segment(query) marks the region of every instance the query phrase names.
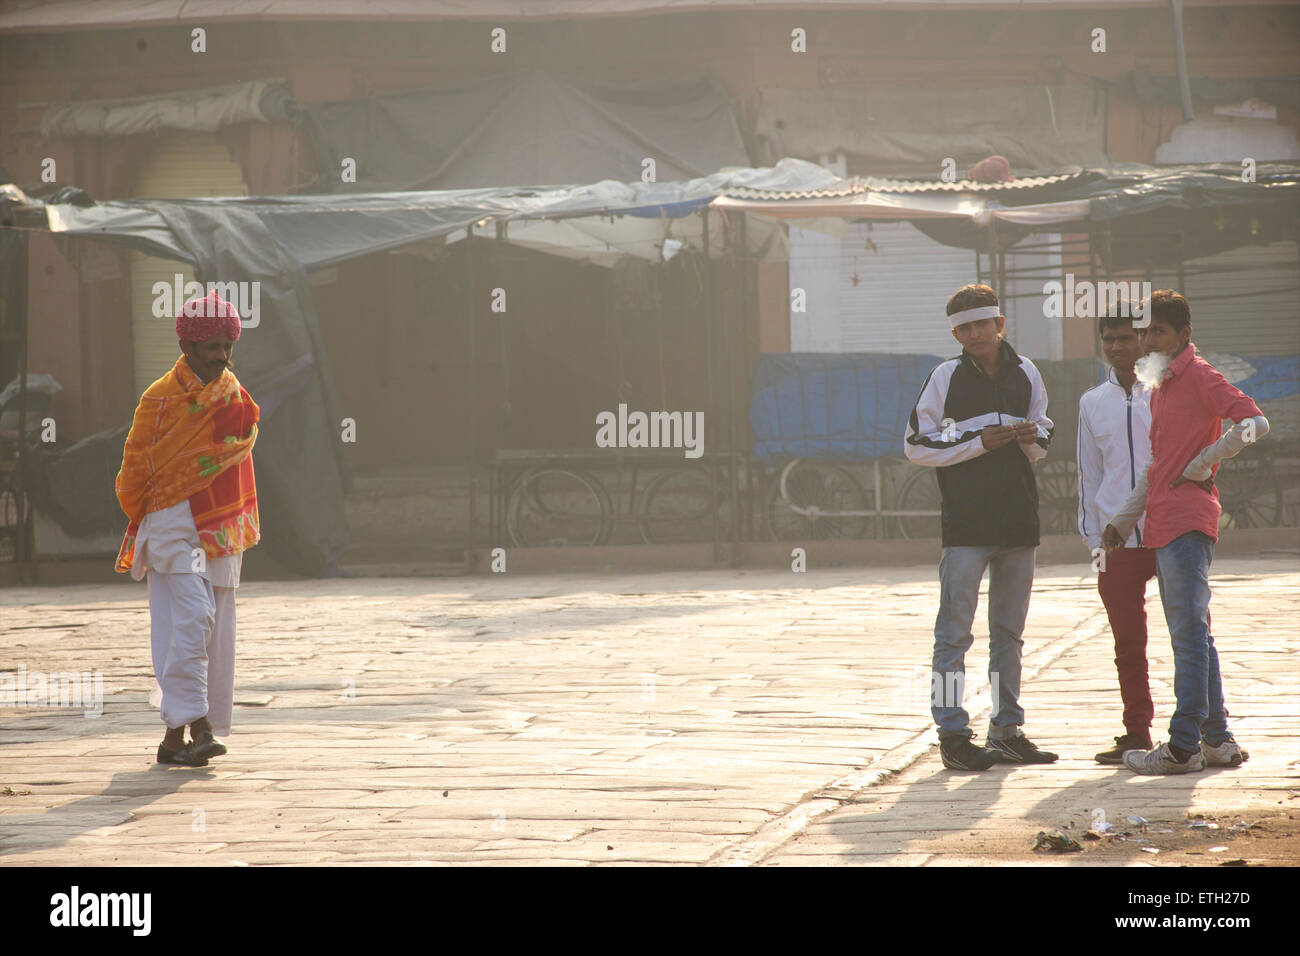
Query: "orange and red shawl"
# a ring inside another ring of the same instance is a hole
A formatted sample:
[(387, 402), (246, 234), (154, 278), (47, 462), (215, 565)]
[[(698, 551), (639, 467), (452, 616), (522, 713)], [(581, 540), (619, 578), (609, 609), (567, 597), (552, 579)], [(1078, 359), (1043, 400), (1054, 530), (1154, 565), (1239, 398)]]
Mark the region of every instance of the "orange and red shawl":
[(123, 464), (115, 482), (117, 496), (129, 522), (114, 570), (128, 572), (133, 565), (137, 530), (145, 515), (188, 499), (202, 544), (208, 559), (235, 554), (253, 546), (261, 537), (251, 450), (257, 438), (258, 406), (229, 369), (205, 385), (192, 370), (183, 354), (170, 371), (144, 391), (124, 447)]

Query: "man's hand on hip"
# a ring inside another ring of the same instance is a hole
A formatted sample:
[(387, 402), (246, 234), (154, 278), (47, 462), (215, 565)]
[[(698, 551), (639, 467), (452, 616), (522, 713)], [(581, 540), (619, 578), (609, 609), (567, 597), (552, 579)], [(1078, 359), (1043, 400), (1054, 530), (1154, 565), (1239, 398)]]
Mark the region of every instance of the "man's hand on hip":
[(1214, 479), (1212, 474), (1210, 477), (1201, 481), (1194, 481), (1181, 475), (1170, 484), (1171, 490), (1178, 488), (1181, 484), (1190, 483), (1195, 485), (1208, 494), (1211, 493), (1214, 486)]

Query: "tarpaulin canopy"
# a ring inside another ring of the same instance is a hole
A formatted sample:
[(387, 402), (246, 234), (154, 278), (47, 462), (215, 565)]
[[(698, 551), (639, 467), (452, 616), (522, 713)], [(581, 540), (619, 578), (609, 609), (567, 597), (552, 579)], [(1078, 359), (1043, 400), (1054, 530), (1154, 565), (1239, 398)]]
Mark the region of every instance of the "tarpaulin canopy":
[[(702, 250), (704, 224), (701, 217), (651, 219), (630, 214), (613, 218), (601, 218), (592, 216), (542, 220), (512, 220), (504, 236), (510, 245), (527, 248), (612, 269), (629, 256), (652, 261), (664, 258), (665, 240), (675, 240), (696, 251)], [(745, 234), (747, 256), (756, 261), (788, 260), (790, 243), (779, 223), (762, 220), (750, 221)], [(709, 225), (711, 235), (710, 256), (717, 258), (726, 251), (720, 234), (724, 227), (721, 217), (714, 217)], [(461, 240), (463, 233), (458, 232), (445, 237), (448, 244)]]
[(206, 217), (214, 228), (233, 225), (232, 216), (249, 217), (295, 262), (308, 272), (353, 258), (451, 234), (476, 223), (572, 218), (586, 216), (683, 217), (728, 189), (740, 186), (777, 191), (822, 188), (837, 181), (831, 172), (805, 161), (786, 159), (769, 169), (736, 168), (683, 182), (646, 183), (605, 181), (587, 185), (512, 187), (329, 196), (199, 198), (183, 200), (117, 200), (88, 205), (56, 204), (45, 207), (51, 232), (128, 243), (144, 252), (194, 263), (194, 253), (171, 229), (167, 217), (182, 208), (188, 215)]
[[(312, 141), (319, 172), (314, 185), (321, 191), (340, 193), (401, 189), (442, 189), (495, 186), (504, 183), (582, 183), (628, 179), (642, 174), (644, 161), (653, 159), (657, 181), (693, 179), (725, 167), (750, 165), (727, 91), (710, 75), (618, 85), (583, 81), (544, 69), (487, 76), (453, 86), (388, 93), (360, 99), (302, 105), (301, 115)], [(355, 179), (345, 182), (341, 173), (348, 159), (354, 161)]]
[[(1164, 166), (1125, 164), (1084, 171), (1084, 175), (1036, 189), (1017, 191), (998, 198), (1012, 209), (995, 211), (997, 248), (1006, 249), (1046, 223), (1054, 211), (1087, 206), (1087, 215), (1058, 222), (1078, 221), (1082, 232), (1106, 223), (1116, 238), (1112, 250), (1123, 259), (1167, 264), (1232, 249), (1253, 238), (1211, 223), (1222, 211), (1238, 209), (1259, 220), (1258, 236), (1271, 235), (1274, 239), (1295, 238), (1300, 210), (1300, 165), (1289, 163), (1260, 163), (1254, 170), (1255, 182), (1244, 181), (1241, 164), (1191, 164)], [(990, 241), (986, 222), (953, 220), (916, 222), (917, 228), (943, 244), (974, 249), (987, 249)], [(1026, 212), (1033, 214), (1027, 223), (1017, 216)], [(1169, 240), (1152, 245), (1155, 236), (1164, 236)]]
[(1245, 204), (1293, 204), (1300, 200), (1300, 165), (1292, 163), (1260, 163), (1253, 169), (1253, 181), (1246, 181), (1242, 164), (1183, 164), (1168, 166), (1150, 166), (1136, 163), (1115, 165), (1095, 171), (1096, 175), (1061, 185), (1055, 199), (1090, 199), (1090, 218), (1098, 221), (1149, 212), (1162, 206), (1186, 209)]

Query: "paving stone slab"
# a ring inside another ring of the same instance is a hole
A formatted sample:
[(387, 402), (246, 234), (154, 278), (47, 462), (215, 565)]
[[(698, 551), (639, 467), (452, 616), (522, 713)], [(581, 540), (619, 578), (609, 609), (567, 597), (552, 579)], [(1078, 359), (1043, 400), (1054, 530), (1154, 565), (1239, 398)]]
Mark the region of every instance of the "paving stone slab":
[[(1054, 767), (1000, 768), (983, 775), (949, 774), (939, 766), (925, 691), (913, 686), (928, 669), (938, 585), (933, 568), (889, 568), (510, 577), (251, 582), (239, 588), (239, 683), (230, 754), (201, 769), (158, 767), (151, 762), (162, 727), (152, 706), (144, 588), (108, 585), (0, 590), (0, 614), (15, 635), (6, 661), (47, 672), (99, 670), (104, 681), (103, 715), (92, 719), (74, 707), (0, 708), (0, 865), (695, 865), (738, 858), (764, 865), (979, 865), (979, 852), (944, 840), (1088, 821), (1093, 810), (1180, 820), (1195, 812), (1257, 813), (1295, 805), (1300, 779), (1293, 741), (1300, 733), (1300, 656), (1292, 623), (1300, 616), (1300, 569), (1292, 557), (1216, 561), (1213, 579), (1215, 629), (1234, 726), (1253, 759), (1237, 771), (1143, 779), (1090, 761), (1120, 728), (1112, 651), (1094, 580), (1085, 567), (1039, 567), (1025, 640), (1027, 731), (1064, 756)], [(1172, 707), (1172, 660), (1154, 587), (1149, 589), (1152, 684), (1160, 736)], [(800, 831), (780, 830), (803, 807), (827, 808)], [(978, 618), (971, 674), (982, 671), (988, 638)], [(972, 681), (973, 725), (983, 729), (982, 686)]]

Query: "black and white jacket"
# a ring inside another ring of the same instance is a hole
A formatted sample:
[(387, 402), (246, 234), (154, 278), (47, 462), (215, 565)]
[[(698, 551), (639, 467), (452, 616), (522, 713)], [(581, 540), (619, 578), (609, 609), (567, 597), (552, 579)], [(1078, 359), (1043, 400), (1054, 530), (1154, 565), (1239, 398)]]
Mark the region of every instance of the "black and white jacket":
[[(997, 377), (990, 378), (974, 358), (966, 352), (935, 367), (925, 381), (911, 414), (905, 440), (906, 456), (915, 463), (936, 468), (942, 499), (942, 546), (1017, 547), (1039, 545), (1038, 497), (1032, 462), (1045, 457), (1055, 426), (1047, 416), (1048, 397), (1039, 371), (1029, 359), (1019, 356), (1005, 339), (1001, 344)], [(985, 427), (1015, 423), (1019, 419), (1034, 420), (1038, 426), (1038, 439), (1032, 444), (1011, 443), (992, 451), (985, 449), (978, 433)]]

